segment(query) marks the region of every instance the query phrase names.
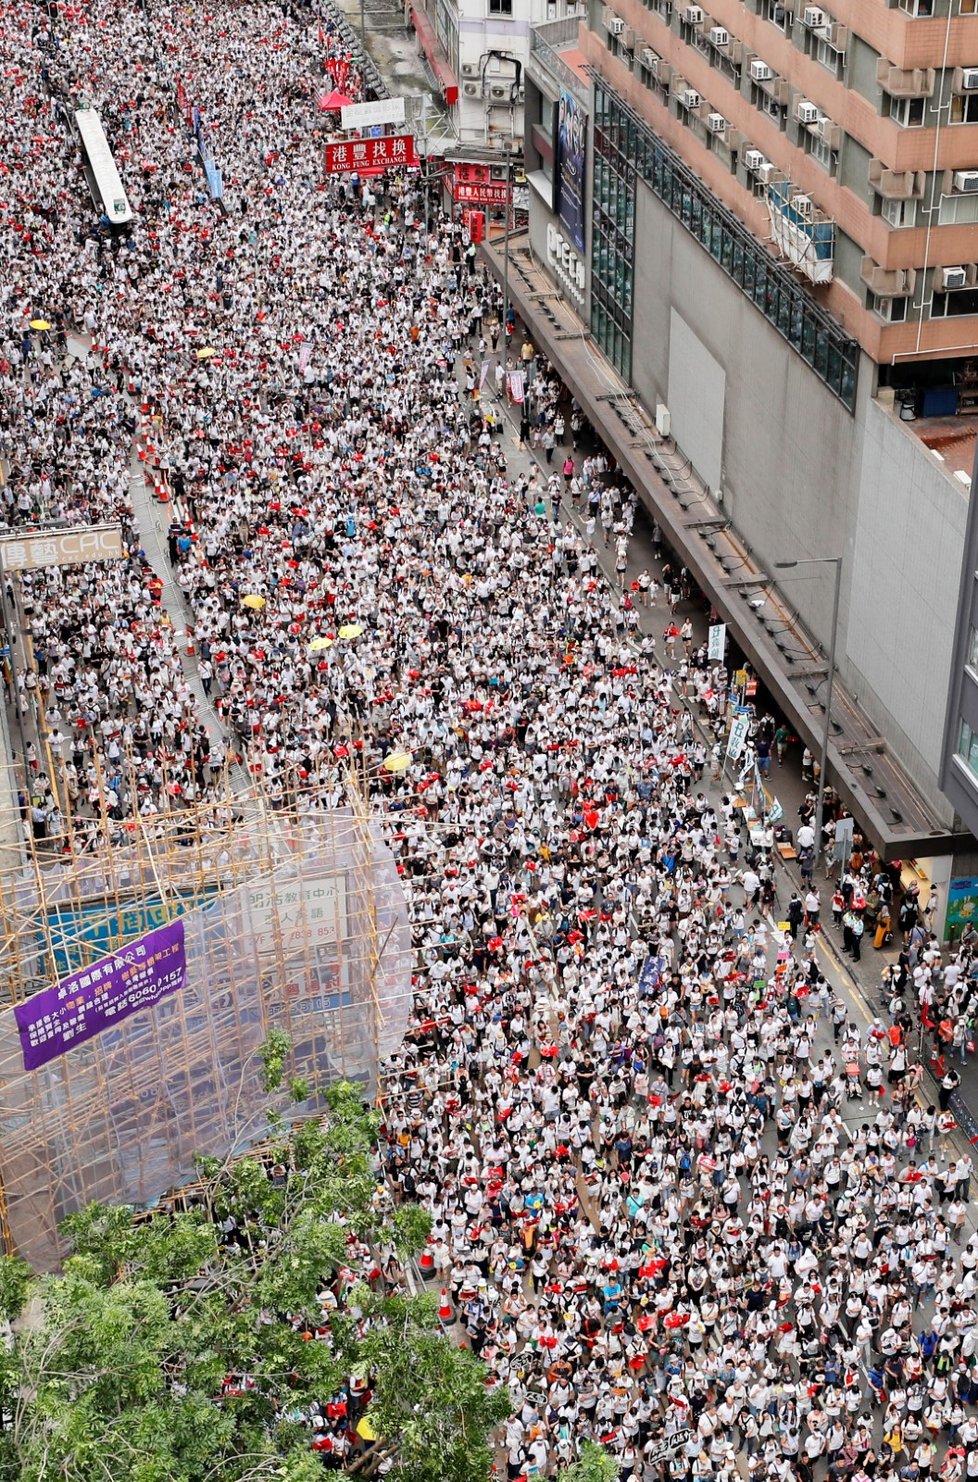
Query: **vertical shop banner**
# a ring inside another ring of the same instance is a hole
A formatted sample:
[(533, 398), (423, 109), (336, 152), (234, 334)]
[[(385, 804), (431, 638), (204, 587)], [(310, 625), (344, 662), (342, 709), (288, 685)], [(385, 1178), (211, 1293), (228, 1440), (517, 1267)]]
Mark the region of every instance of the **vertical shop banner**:
[(953, 930), (961, 931), (968, 925), (978, 925), (978, 877), (954, 877), (949, 882), (947, 913), (945, 923), (945, 931), (950, 934)]
[(732, 722), (726, 750), (726, 757), (735, 761), (739, 759), (743, 752), (750, 726), (749, 716), (745, 714), (737, 714)]
[(26, 1070), (35, 1070), (142, 1009), (156, 1004), (160, 999), (185, 987), (186, 971), (183, 919), (177, 919), (151, 932), (91, 966), (79, 970), (14, 1009)]
[(559, 104), (558, 137), (557, 142), (558, 216), (579, 254), (585, 253), (585, 179), (587, 116), (574, 96), (569, 91), (561, 90)]

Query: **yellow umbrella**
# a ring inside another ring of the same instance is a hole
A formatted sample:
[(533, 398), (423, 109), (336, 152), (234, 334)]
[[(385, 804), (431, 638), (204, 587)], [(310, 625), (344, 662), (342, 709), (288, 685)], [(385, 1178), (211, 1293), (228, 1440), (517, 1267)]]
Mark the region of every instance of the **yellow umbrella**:
[(328, 649), (333, 645), (334, 639), (324, 636), (320, 636), (311, 641), (308, 646), (308, 652), (313, 653)]
[(49, 330), (51, 328), (51, 324), (47, 321), (43, 319), (35, 319), (30, 321), (30, 328), (41, 331)]
[(371, 1421), (368, 1416), (364, 1416), (358, 1423), (356, 1429), (358, 1435), (365, 1441), (376, 1441), (379, 1437), (379, 1433), (375, 1430)]
[(246, 594), (242, 600), (242, 605), (257, 610), (262, 609), (266, 604), (266, 599), (258, 594)]
[(198, 360), (203, 360), (214, 356), (217, 352), (215, 348), (211, 347), (204, 347), (197, 350), (196, 355)]
[(339, 637), (345, 639), (352, 639), (358, 637), (364, 632), (364, 628), (362, 624), (347, 624), (339, 628), (338, 633)]
[(398, 750), (391, 753), (383, 759), (383, 765), (388, 772), (397, 773), (402, 772), (408, 769), (412, 763), (413, 758), (410, 753), (402, 750)]

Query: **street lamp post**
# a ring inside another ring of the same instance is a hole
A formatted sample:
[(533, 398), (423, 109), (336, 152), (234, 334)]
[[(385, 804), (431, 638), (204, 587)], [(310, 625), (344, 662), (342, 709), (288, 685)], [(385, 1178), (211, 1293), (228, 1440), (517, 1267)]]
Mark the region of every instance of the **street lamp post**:
[(821, 742), (820, 767), (815, 816), (815, 859), (819, 857), (823, 846), (824, 796), (825, 792), (828, 760), (828, 751), (831, 729), (831, 714), (836, 658), (843, 558), (839, 556), (782, 561), (774, 563), (775, 568), (782, 570), (821, 565), (834, 565), (835, 571), (833, 603), (828, 660), (828, 671), (824, 718)]
[(508, 358), (507, 346), (509, 342), (507, 332), (509, 305), (509, 265), (510, 243), (510, 222), (512, 206), (512, 174), (511, 163), (507, 160), (506, 167), (506, 193), (505, 216), (504, 247), (503, 313), (503, 334), (504, 364)]

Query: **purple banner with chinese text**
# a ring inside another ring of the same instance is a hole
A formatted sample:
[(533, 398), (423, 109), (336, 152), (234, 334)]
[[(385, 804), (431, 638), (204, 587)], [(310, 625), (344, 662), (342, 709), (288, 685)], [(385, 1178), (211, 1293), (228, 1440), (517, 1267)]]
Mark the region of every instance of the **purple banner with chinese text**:
[(34, 1070), (186, 985), (186, 969), (183, 919), (177, 919), (128, 944), (90, 967), (83, 967), (14, 1009), (21, 1041), (25, 1069)]

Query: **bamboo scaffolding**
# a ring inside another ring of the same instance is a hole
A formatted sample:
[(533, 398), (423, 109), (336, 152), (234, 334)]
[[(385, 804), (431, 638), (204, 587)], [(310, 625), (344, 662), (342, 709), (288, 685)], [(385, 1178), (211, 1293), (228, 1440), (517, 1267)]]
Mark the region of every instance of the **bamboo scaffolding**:
[[(227, 767), (210, 795), (188, 802), (168, 796), (172, 770), (165, 768), (158, 812), (141, 813), (146, 766), (130, 750), (117, 765), (129, 794), (130, 816), (111, 820), (108, 779), (98, 745), (92, 745), (99, 808), (84, 850), (68, 806), (67, 852), (28, 837), (26, 862), (0, 861), (0, 1237), (43, 1270), (58, 1264), (58, 1226), (67, 1213), (92, 1199), (146, 1205), (193, 1176), (195, 1155), (245, 1149), (266, 1134), (268, 1105), (260, 1085), (260, 1047), (271, 1028), (282, 1029), (293, 1043), (293, 1073), (319, 1087), (340, 1075), (376, 1090), (380, 1057), (395, 1044), (410, 1001), (411, 943), (404, 898), (362, 778), (350, 774), (345, 808), (327, 809), (316, 789), (283, 788), (282, 802), (273, 807), (262, 777), (234, 792)], [(26, 1071), (12, 1006), (177, 915), (184, 917), (188, 975), (186, 988), (32, 1072)], [(313, 1097), (303, 1115), (321, 1111)]]

